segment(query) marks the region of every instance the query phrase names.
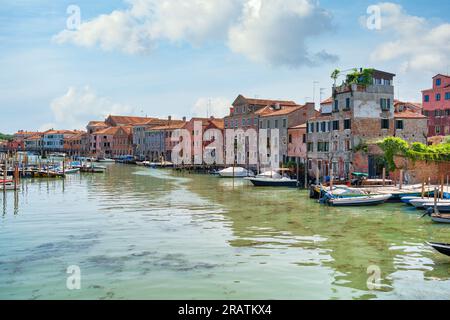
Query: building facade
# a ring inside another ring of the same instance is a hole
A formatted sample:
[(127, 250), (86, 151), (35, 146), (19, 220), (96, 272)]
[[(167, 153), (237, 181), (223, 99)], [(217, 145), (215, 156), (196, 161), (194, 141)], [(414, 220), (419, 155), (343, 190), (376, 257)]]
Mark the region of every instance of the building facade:
[(424, 115), (429, 118), (428, 129), (428, 137), (437, 136), (443, 136), (450, 135), (450, 76), (439, 74), (432, 78), (433, 80), (433, 88), (422, 91), (423, 99), (423, 105)]
[(353, 83), (345, 83), (340, 86), (333, 86), (333, 102), (331, 111), (322, 109), (322, 114), (308, 122), (307, 130), (307, 146), (308, 168), (310, 176), (315, 177), (318, 173), (320, 177), (328, 176), (332, 173), (336, 178), (348, 179), (351, 172), (362, 172), (367, 173), (371, 176), (380, 176), (380, 151), (374, 143), (384, 137), (394, 135), (394, 91), (393, 82), (394, 74), (381, 71), (373, 70), (371, 83), (367, 84)]

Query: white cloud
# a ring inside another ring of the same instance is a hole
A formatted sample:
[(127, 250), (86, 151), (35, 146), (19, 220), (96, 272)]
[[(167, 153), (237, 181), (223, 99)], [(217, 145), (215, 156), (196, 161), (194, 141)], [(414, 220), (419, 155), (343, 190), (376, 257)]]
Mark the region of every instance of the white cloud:
[(278, 65), (294, 65), (311, 64), (327, 60), (335, 60), (336, 57), (323, 51), (316, 54), (308, 52), (305, 41), (313, 36), (317, 36), (328, 30), (331, 25), (331, 17), (328, 12), (320, 8), (316, 0), (128, 0), (130, 7), (125, 10), (116, 10), (109, 14), (104, 14), (82, 24), (77, 31), (65, 30), (54, 36), (54, 41), (58, 43), (72, 43), (76, 45), (87, 47), (99, 46), (105, 50), (119, 50), (131, 54), (139, 54), (151, 52), (161, 40), (173, 43), (187, 42), (195, 47), (207, 41), (219, 41), (228, 44), (232, 51), (240, 53), (253, 60)]
[(231, 106), (231, 102), (227, 99), (222, 97), (208, 98), (203, 97), (198, 99), (191, 110), (193, 115), (198, 117), (202, 117), (213, 116), (217, 118), (221, 118), (229, 114), (229, 110)]
[(317, 2), (312, 0), (253, 0), (248, 2), (243, 11), (243, 15), (240, 22), (229, 30), (229, 46), (235, 52), (243, 54), (254, 61), (265, 62), (276, 65), (282, 65), (297, 66), (305, 64), (311, 65), (325, 61), (336, 61), (337, 57), (328, 53), (324, 50), (318, 53), (310, 53), (305, 42), (309, 38), (319, 35), (331, 29), (331, 17), (329, 13), (318, 6)]
[(421, 71), (440, 72), (448, 66), (448, 52), (450, 52), (450, 23), (444, 23), (433, 27), (430, 22), (421, 17), (413, 16), (406, 13), (402, 6), (392, 3), (380, 3), (381, 15), (381, 31), (394, 39), (380, 44), (371, 55), (371, 60), (383, 62), (393, 60), (397, 60), (401, 61), (401, 67), (402, 71)]
[(54, 99), (51, 103), (51, 108), (54, 115), (54, 122), (45, 125), (45, 129), (52, 128), (75, 129), (83, 129), (90, 120), (101, 120), (112, 114), (130, 114), (134, 111), (132, 107), (118, 103), (114, 103), (105, 97), (98, 97), (94, 91), (88, 87), (80, 88), (70, 87), (64, 95)]

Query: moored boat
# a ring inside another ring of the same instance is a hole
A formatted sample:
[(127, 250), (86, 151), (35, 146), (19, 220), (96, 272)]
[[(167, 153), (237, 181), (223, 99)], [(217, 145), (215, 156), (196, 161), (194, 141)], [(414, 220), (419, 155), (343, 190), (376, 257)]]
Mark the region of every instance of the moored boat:
[(250, 170), (240, 167), (229, 167), (218, 172), (219, 176), (223, 178), (239, 178), (250, 177), (254, 176), (254, 173)]
[[(427, 203), (433, 203), (434, 205), (434, 198), (428, 197), (424, 198), (419, 198), (411, 200), (410, 201), (409, 203), (418, 209), (424, 209), (424, 205)], [(446, 199), (440, 199), (439, 198), (438, 203), (443, 203), (450, 204), (450, 200)]]
[(450, 213), (450, 201), (442, 201), (442, 200), (436, 203), (432, 202), (427, 202), (423, 204), (423, 208), (426, 210), (430, 210), (430, 209), (434, 211), (435, 208), (437, 208), (438, 212)]
[(392, 195), (391, 194), (387, 194), (385, 195), (371, 195), (351, 197), (342, 197), (329, 199), (328, 201), (331, 205), (336, 206), (368, 206), (377, 205), (385, 203), (388, 199), (390, 199)]
[(427, 242), (428, 245), (432, 247), (437, 251), (445, 255), (450, 256), (450, 244), (443, 243)]

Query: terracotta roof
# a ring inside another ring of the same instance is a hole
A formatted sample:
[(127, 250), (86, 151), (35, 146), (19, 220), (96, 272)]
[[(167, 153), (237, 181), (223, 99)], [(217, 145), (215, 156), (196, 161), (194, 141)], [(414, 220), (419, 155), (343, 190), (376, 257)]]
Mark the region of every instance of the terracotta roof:
[(321, 106), (323, 104), (329, 104), (333, 103), (333, 99), (334, 101), (333, 97), (329, 97), (329, 98), (321, 102)]
[(110, 115), (107, 119), (108, 121), (108, 119), (114, 122), (119, 125), (129, 125), (145, 123), (151, 120), (156, 118), (141, 117), (129, 116), (118, 116)]
[(255, 112), (255, 114), (257, 114), (261, 116), (262, 117), (279, 116), (289, 114), (293, 112), (297, 111), (303, 107), (301, 106), (296, 105), (294, 106), (281, 106), (281, 109), (277, 110), (276, 110), (270, 106), (267, 106)]
[(307, 124), (305, 123), (303, 124), (291, 127), (288, 129), (303, 129), (307, 128)]
[(242, 95), (239, 95), (237, 99), (241, 98), (245, 99), (248, 104), (250, 104), (264, 106), (276, 104), (278, 103), (282, 105), (296, 105), (296, 103), (294, 101), (278, 100), (261, 99), (251, 98), (247, 98)]
[(156, 126), (154, 127), (149, 128), (149, 131), (170, 130), (180, 129), (184, 127), (185, 123), (186, 122), (181, 121), (181, 122), (172, 123), (169, 125)]
[(42, 132), (34, 131), (19, 131), (14, 134), (15, 135), (28, 135), (30, 136), (38, 134), (42, 134)]
[(426, 119), (427, 117), (419, 113), (414, 112), (410, 111), (406, 110), (408, 111), (399, 112), (395, 112), (394, 114), (394, 118), (409, 119)]
[(24, 140), (30, 141), (28, 140), (38, 140), (42, 139), (42, 135), (36, 135), (28, 137)]
[(46, 135), (53, 134), (76, 134), (80, 132), (81, 131), (73, 130), (49, 130), (43, 133)]
[(103, 121), (90, 121), (87, 126), (95, 127), (102, 126), (107, 126), (107, 124)]
[(224, 119), (218, 119), (214, 118), (216, 119), (211, 119), (210, 122), (215, 125), (218, 129), (224, 129)]
[(422, 103), (416, 102), (405, 102), (397, 100), (394, 100), (394, 106), (401, 105), (410, 106), (414, 107), (418, 109), (422, 109), (423, 108)]
[(132, 127), (130, 126), (117, 126), (113, 127), (109, 127), (98, 131), (93, 133), (95, 135), (113, 135), (117, 134), (118, 131), (123, 130), (128, 134), (131, 134), (132, 132)]

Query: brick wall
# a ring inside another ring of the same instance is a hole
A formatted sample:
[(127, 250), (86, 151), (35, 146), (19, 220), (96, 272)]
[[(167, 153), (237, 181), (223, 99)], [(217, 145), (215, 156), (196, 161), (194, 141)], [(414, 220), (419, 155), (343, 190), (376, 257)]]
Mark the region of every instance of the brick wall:
[[(436, 184), (440, 184), (442, 175), (444, 177), (444, 181), (446, 184), (447, 174), (450, 179), (450, 162), (437, 162), (413, 161), (400, 157), (396, 157), (395, 162), (397, 167), (404, 170), (405, 177), (410, 184), (418, 184), (424, 181), (428, 182), (428, 178), (431, 178), (431, 183)], [(398, 181), (400, 176), (400, 170), (396, 170), (395, 172), (391, 173), (391, 177)]]

